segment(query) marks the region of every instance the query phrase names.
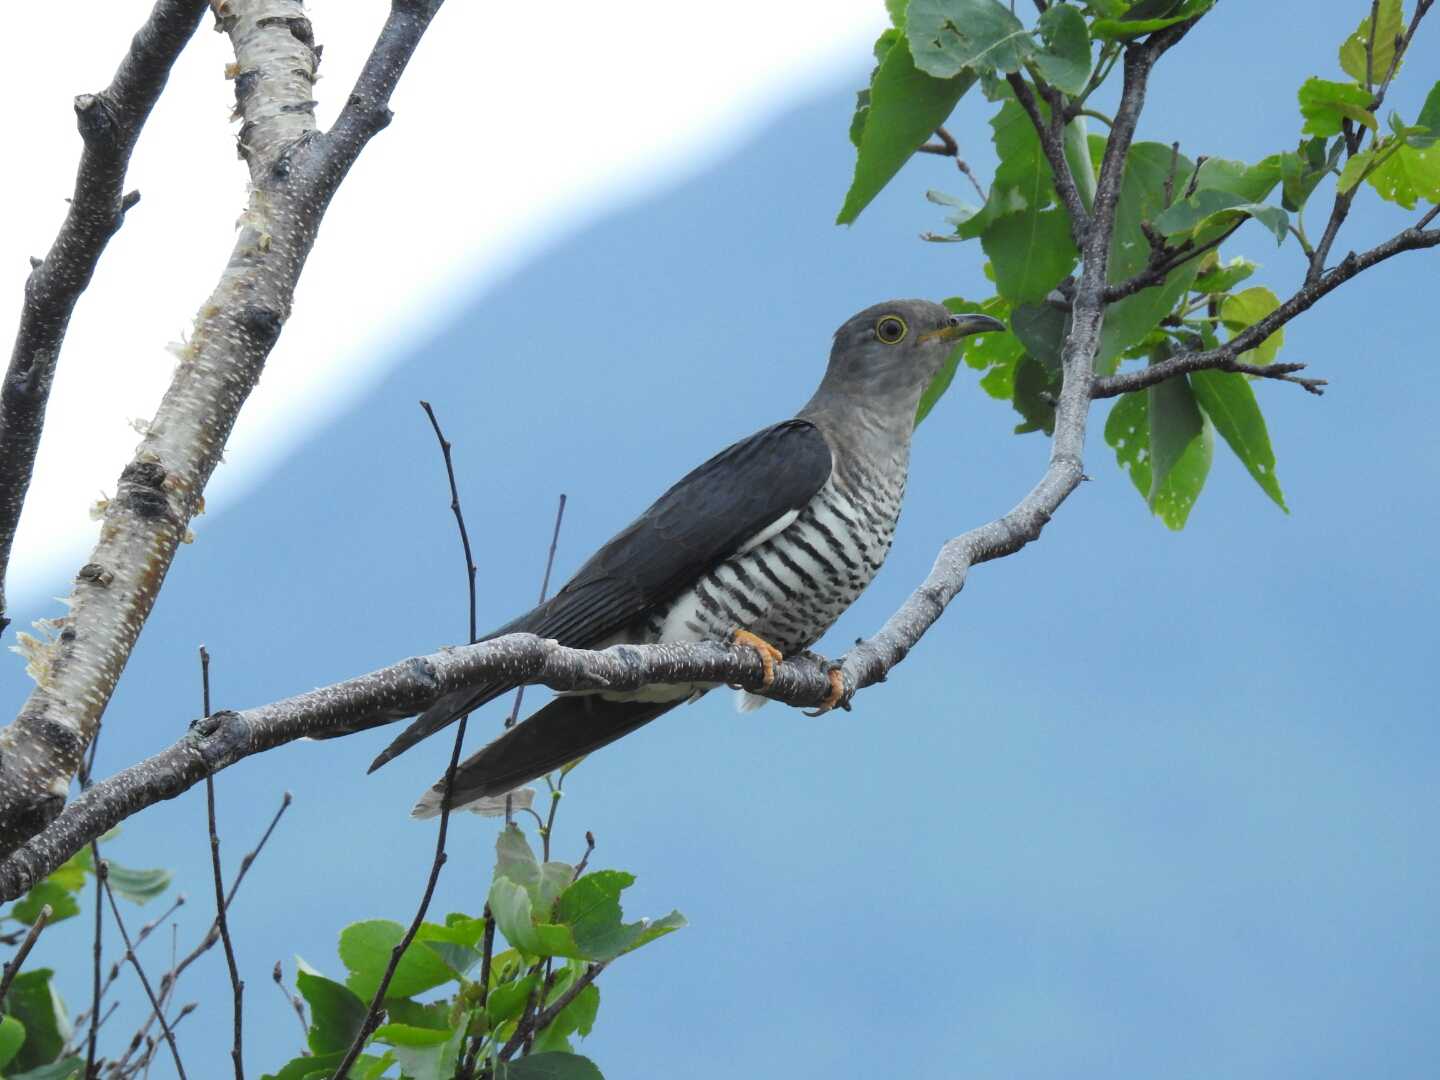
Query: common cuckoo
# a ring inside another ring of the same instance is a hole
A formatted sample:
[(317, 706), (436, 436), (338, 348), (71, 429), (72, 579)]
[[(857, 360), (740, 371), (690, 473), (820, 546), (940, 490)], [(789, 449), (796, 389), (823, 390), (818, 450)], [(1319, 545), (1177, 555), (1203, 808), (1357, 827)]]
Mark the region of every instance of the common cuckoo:
[[(796, 416), (738, 441), (689, 473), (591, 557), (553, 597), (486, 637), (526, 631), (576, 648), (599, 649), (615, 644), (734, 639), (761, 652), (768, 684), (776, 660), (809, 648), (865, 589), (888, 554), (902, 502), (918, 402), (960, 336), (1005, 329), (987, 315), (955, 315), (940, 305), (922, 300), (894, 300), (865, 309), (836, 330), (827, 370), (816, 392)], [(656, 685), (635, 692), (562, 694), (460, 764), (453, 780), (452, 807), (501, 794), (613, 741), (711, 689), (715, 684)], [(449, 694), (427, 709), (373, 762), (372, 771), (427, 736), (515, 687), (498, 680)], [(416, 805), (417, 817), (439, 812), (443, 781)]]

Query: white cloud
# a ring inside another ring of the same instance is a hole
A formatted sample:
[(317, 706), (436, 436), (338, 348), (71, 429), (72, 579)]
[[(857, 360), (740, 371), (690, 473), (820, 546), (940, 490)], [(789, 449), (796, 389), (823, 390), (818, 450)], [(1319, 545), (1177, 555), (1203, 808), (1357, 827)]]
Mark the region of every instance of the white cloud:
[[(295, 310), (232, 439), (207, 501), (212, 510), (241, 494), (300, 437), (372, 384), (395, 347), (551, 238), (622, 200), (703, 167), (787, 104), (862, 61), (884, 15), (878, 0), (743, 0), (725, 5), (684, 5), (651, 0), (611, 6), (564, 2), (538, 8), (451, 0), (442, 9), (393, 98), (396, 121), (367, 148), (330, 209), (297, 294)], [(103, 257), (90, 289), (80, 300), (64, 347), (36, 472), (10, 569), (12, 607), (51, 589), (81, 561), (96, 535), (87, 508), (113, 485), (136, 444), (131, 422), (151, 417), (174, 364), (165, 345), (182, 337), (224, 265), (245, 200), (245, 169), (234, 155), (228, 39), (209, 31), (209, 18), (182, 57), (133, 157), (127, 183), (143, 197)], [(7, 111), (7, 143), (13, 150), (2, 181), (6, 212), (0, 222), (0, 294), (18, 311), (29, 254), (44, 255), (63, 216), (80, 148), (70, 104), (74, 94), (103, 88), (149, 4), (86, 4), (83, 33), (64, 23), (54, 5), (25, 5), (6, 13), (7, 39), (36, 47), (10, 50), (0, 75), (3, 100), (27, 104)], [(389, 7), (378, 0), (314, 0), (308, 9), (325, 52), (317, 92), (322, 127), (333, 119)]]

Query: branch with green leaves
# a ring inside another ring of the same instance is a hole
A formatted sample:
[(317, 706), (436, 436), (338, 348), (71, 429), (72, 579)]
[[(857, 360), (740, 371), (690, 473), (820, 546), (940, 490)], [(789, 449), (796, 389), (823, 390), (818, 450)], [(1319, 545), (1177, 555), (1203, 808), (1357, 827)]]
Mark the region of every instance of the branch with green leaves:
[[(1397, 254), (1434, 247), (1433, 211), (1394, 237), (1330, 265), (1340, 231), (1362, 189), (1407, 209), (1440, 198), (1440, 83), (1433, 87), (1413, 123), (1392, 112), (1383, 126), (1377, 116), (1434, 1), (1419, 0), (1407, 16), (1402, 0), (1373, 0), (1357, 7), (1358, 24), (1337, 49), (1341, 78), (1311, 77), (1298, 89), (1297, 145), (1249, 163), (1210, 153), (1187, 156), (1177, 141), (1125, 144), (1103, 287), (1104, 319), (1091, 369), (1074, 376), (1062, 360), (1077, 344), (1076, 277), (1094, 265), (1095, 173), (1118, 147), (1115, 128), (1135, 99), (1123, 93), (1116, 118), (1105, 117), (1088, 105), (1092, 94), (1138, 55), (1209, 17), (1214, 0), (1112, 0), (1042, 4), (1032, 24), (999, 0), (914, 0), (888, 6), (892, 23), (875, 44), (878, 64), (860, 98), (850, 133), (857, 149), (855, 174), (838, 221), (851, 223), (965, 95), (979, 91), (996, 107), (990, 123), (999, 164), (980, 206), (936, 190), (926, 196), (946, 208), (949, 233), (924, 239), (952, 243), (980, 240), (995, 295), (949, 301), (956, 310), (982, 312), (1007, 322), (1011, 332), (967, 340), (925, 399), (928, 411), (963, 365), (979, 370), (982, 390), (1011, 404), (1021, 419), (1015, 431), (1059, 434), (1057, 407), (1069, 379), (1093, 379), (1092, 397), (1120, 397), (1106, 424), (1106, 439), (1150, 508), (1168, 527), (1183, 528), (1208, 476), (1215, 433), (1219, 433), (1271, 500), (1285, 508), (1265, 419), (1252, 385), (1258, 380), (1290, 382), (1319, 394), (1326, 381), (1300, 374), (1305, 364), (1280, 360), (1285, 324), (1355, 275)], [(1270, 288), (1246, 283), (1259, 267), (1246, 257), (1222, 257), (1222, 247), (1267, 232), (1278, 245), (1295, 241), (1307, 261), (1305, 281), (1284, 303)], [(1312, 243), (1303, 213), (1319, 187), (1334, 185), (1324, 228)], [(1085, 130), (1088, 117), (1099, 117), (1111, 129), (1105, 138)]]

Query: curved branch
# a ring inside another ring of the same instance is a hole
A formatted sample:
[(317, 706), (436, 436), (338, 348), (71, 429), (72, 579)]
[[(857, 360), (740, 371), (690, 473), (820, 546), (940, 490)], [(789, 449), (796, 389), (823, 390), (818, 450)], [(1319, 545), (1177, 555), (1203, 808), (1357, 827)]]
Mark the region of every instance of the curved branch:
[(0, 853), (39, 831), (58, 812), (85, 747), (90, 741), (220, 457), (232, 427), (289, 315), (293, 293), (327, 205), (357, 155), (388, 118), (387, 98), (442, 0), (394, 0), (392, 11), (336, 125), (324, 136), (315, 130), (312, 93), (320, 54), (300, 0), (226, 0), (216, 18), (236, 49), (235, 84), (241, 154), (249, 166), (251, 194), (235, 247), (215, 290), (201, 307), (189, 344), (136, 456), (121, 474), (116, 497), (108, 505), (97, 546), (78, 576), (54, 642), (30, 642), (29, 657), (37, 685), (14, 723), (0, 732)]
[(7, 627), (5, 583), (13, 540), (31, 479), (51, 387), (68, 324), (78, 298), (88, 286), (103, 250), (139, 197), (138, 192), (122, 195), (129, 158), (154, 104), (166, 84), (173, 63), (194, 32), (207, 5), (205, 0), (159, 0), (134, 38), (111, 83), (99, 93), (77, 95), (74, 105), (83, 148), (74, 190), (65, 219), (47, 256), (36, 263), (26, 283), (19, 327), (0, 395), (0, 633)]

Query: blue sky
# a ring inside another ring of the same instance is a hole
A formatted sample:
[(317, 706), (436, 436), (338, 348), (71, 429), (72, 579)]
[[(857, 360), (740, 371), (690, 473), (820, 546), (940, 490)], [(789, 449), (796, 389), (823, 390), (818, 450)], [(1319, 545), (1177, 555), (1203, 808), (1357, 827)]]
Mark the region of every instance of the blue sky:
[[(1425, 1074), (1440, 1052), (1437, 829), (1433, 537), (1440, 524), (1440, 442), (1433, 420), (1435, 258), (1417, 255), (1372, 270), (1289, 329), (1285, 353), (1333, 382), (1323, 400), (1288, 385), (1259, 385), (1291, 514), (1276, 511), (1223, 448), (1186, 532), (1172, 535), (1150, 517), (1092, 423), (1089, 475), (1036, 545), (974, 572), (967, 589), (888, 683), (862, 693), (852, 713), (812, 719), (774, 705), (742, 717), (719, 692), (594, 756), (572, 775), (557, 834), (561, 857), (578, 855), (586, 828), (600, 841), (592, 864), (635, 872), (627, 915), (683, 910), (693, 924), (605, 973), (599, 1026), (584, 1047), (611, 1077), (688, 1076), (1291, 1077)], [(819, 379), (833, 327), (883, 297), (979, 295), (979, 247), (920, 243), (941, 218), (924, 189), (965, 190), (942, 160), (916, 160), (849, 231), (831, 225), (852, 165), (845, 129), (866, 57), (703, 173), (576, 228), (403, 344), (379, 384), (304, 439), (250, 494), (196, 524), (107, 716), (98, 769), (104, 775), (175, 740), (198, 710), (197, 645), (211, 649), (217, 707), (253, 706), (462, 638), (465, 596), (442, 470), (416, 399), (433, 401), (453, 442), (480, 568), (481, 623), (497, 625), (534, 600), (557, 494), (570, 496), (557, 570), (564, 575), (684, 471), (729, 441), (795, 411)], [(287, 788), (297, 801), (240, 895), (233, 923), (249, 989), (248, 1058), (257, 1075), (297, 1049), (299, 1032), (267, 980), (272, 963), (297, 956), (336, 975), (335, 936), (351, 920), (410, 917), (431, 854), (433, 828), (405, 817), (414, 796), (442, 770), (449, 743), (427, 744), (366, 778), (386, 732), (325, 744), (300, 744), (242, 762), (217, 780), (227, 856), (234, 864)], [(1323, 73), (1365, 4), (1294, 4), (1224, 5), (1159, 70), (1140, 136), (1250, 161), (1294, 143), (1294, 87)], [(821, 648), (871, 632), (927, 570), (942, 540), (1008, 509), (1042, 471), (1047, 447), (964, 375), (918, 433), (906, 510), (889, 564)], [(109, 850), (124, 863), (171, 865), (189, 903), (180, 941), (199, 935), (209, 891), (202, 790), (133, 819)], [(203, 1001), (179, 1035), (192, 1076), (227, 1069), (229, 1006), (218, 951), (194, 971), (182, 999)], [(460, 818), (434, 912), (481, 909), (495, 823)], [(85, 931), (78, 919), (42, 940), (75, 1009), (83, 1003)], [(1298, 270), (1294, 252), (1247, 228), (1225, 250), (1257, 258), (1282, 296)], [(1434, 69), (1436, 27), (1426, 26), (1393, 104), (1413, 115)], [(966, 101), (949, 126), (977, 168), (991, 162), (982, 101)], [(1401, 218), (1366, 208), (1351, 217), (1341, 250), (1388, 237)], [(26, 688), (16, 663), (0, 704), (18, 706)], [(471, 722), (477, 740), (508, 711), (495, 705)]]

